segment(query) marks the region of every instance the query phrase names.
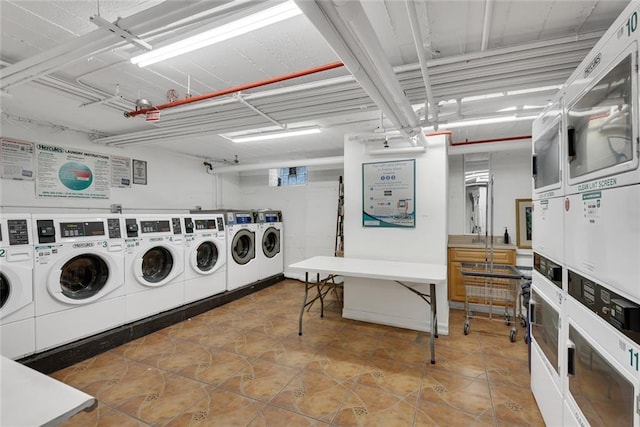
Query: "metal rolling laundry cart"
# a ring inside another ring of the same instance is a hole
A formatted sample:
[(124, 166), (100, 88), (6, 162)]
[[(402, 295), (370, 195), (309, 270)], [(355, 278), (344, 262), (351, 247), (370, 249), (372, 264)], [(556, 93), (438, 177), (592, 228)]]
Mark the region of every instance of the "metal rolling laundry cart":
[[(509, 337), (511, 342), (515, 342), (517, 334), (516, 322), (520, 288), (523, 277), (522, 273), (513, 266), (487, 263), (462, 263), (461, 268), (465, 290), (465, 313), (464, 334), (468, 335), (470, 331), (470, 318), (478, 318), (488, 320), (503, 320), (507, 326), (511, 326)], [(488, 316), (474, 316), (470, 309), (471, 303), (488, 305)], [(504, 306), (504, 319), (495, 319), (493, 313), (494, 302)]]

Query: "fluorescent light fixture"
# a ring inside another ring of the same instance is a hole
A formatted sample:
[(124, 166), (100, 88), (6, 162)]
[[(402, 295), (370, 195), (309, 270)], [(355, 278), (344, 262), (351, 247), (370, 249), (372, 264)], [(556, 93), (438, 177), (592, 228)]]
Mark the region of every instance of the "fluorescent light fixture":
[(448, 123), (449, 124), (440, 124), (439, 127), (441, 129), (449, 129), (472, 126), (491, 124), (504, 123), (527, 120), (531, 120), (535, 119), (536, 115), (532, 115), (530, 116), (510, 116), (490, 118), (471, 120)]
[(301, 14), (300, 10), (291, 0), (284, 3), (218, 27), (140, 55), (130, 59), (132, 63), (142, 67), (212, 45), (282, 21)]
[(293, 130), (289, 131), (269, 133), (257, 134), (251, 134), (246, 136), (226, 137), (233, 142), (238, 143), (255, 141), (277, 139), (315, 134), (321, 133), (321, 128), (306, 128), (308, 129)]
[(545, 105), (526, 105), (522, 106), (518, 106), (507, 107), (496, 111), (501, 113), (506, 112), (522, 110), (535, 110), (533, 109), (541, 110), (546, 107), (545, 106)]

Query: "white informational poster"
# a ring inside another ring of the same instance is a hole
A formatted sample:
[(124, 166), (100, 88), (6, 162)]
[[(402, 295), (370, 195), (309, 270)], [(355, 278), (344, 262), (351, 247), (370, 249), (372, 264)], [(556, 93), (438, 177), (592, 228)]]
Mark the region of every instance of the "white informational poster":
[(5, 138), (0, 138), (0, 158), (1, 172), (0, 176), (4, 179), (34, 180), (34, 143)]
[(363, 164), (363, 227), (415, 227), (415, 159), (407, 160), (381, 162)]
[(37, 197), (54, 198), (85, 198), (108, 199), (111, 181), (110, 164), (110, 159), (108, 155), (89, 152), (75, 148), (66, 148), (37, 143), (36, 158), (37, 163), (36, 186), (36, 193)]
[(131, 159), (126, 157), (115, 156), (111, 156), (111, 186), (121, 188), (131, 188), (131, 174), (132, 172)]
[(133, 184), (147, 185), (147, 162), (145, 161), (133, 159)]

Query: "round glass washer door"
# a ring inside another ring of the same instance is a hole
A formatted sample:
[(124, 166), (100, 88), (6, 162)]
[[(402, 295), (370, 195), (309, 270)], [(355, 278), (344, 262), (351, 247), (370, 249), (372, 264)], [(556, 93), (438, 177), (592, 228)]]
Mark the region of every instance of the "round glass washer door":
[(219, 253), (218, 248), (216, 244), (210, 241), (204, 241), (197, 246), (195, 257), (195, 266), (196, 270), (202, 273), (207, 273), (211, 272), (217, 264), (219, 259)]
[(108, 282), (110, 274), (107, 262), (102, 258), (93, 254), (84, 254), (74, 257), (65, 262), (60, 271), (60, 278), (59, 283), (62, 294), (66, 297), (73, 300), (85, 300), (93, 297), (99, 294)]
[(157, 246), (148, 250), (142, 257), (142, 279), (149, 284), (158, 284), (166, 279), (172, 272), (174, 264), (173, 256), (170, 250), (161, 246)]
[(1, 271), (0, 273), (0, 309), (5, 306), (9, 298), (11, 291), (11, 287), (8, 278)]
[(262, 247), (264, 255), (268, 258), (272, 258), (277, 255), (280, 251), (280, 230), (273, 227), (270, 227), (264, 232), (262, 242)]
[(235, 262), (240, 265), (245, 265), (255, 257), (255, 233), (246, 229), (242, 229), (235, 233), (232, 242), (232, 256)]

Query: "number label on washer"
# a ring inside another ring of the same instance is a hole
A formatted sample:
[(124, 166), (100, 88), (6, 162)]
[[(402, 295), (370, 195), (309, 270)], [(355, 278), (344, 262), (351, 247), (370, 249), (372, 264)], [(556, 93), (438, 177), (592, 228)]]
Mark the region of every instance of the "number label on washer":
[(6, 250), (4, 249), (0, 249), (0, 257), (5, 257), (6, 255)]
[(630, 365), (635, 371), (639, 371), (639, 353), (632, 348), (628, 349), (630, 361)]

